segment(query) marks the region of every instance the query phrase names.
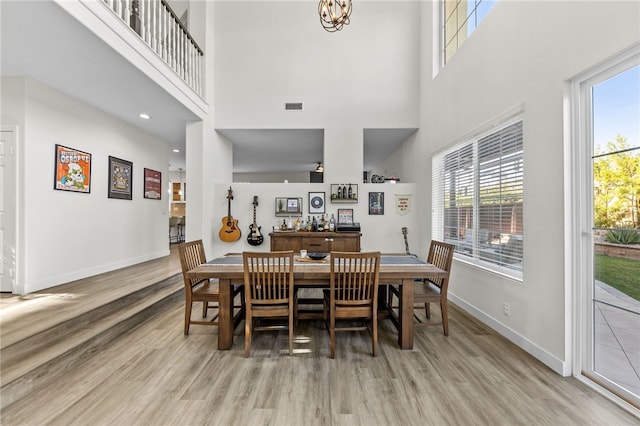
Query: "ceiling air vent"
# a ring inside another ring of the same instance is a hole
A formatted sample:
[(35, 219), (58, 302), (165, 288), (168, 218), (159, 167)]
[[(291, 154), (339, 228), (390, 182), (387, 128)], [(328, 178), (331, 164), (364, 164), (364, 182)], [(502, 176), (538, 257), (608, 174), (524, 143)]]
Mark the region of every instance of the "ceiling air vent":
[(298, 102), (294, 103), (285, 103), (285, 110), (299, 110), (299, 111), (303, 110), (303, 103), (301, 102)]

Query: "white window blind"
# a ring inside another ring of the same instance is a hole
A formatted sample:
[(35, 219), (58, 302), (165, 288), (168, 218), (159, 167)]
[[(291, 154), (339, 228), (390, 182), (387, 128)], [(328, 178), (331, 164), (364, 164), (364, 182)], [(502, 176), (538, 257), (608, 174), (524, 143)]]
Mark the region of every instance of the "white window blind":
[(505, 125), (485, 135), (469, 140), (433, 157), (433, 187), (432, 198), (433, 212), (432, 233), (435, 238), (454, 244), (459, 255), (465, 256), (468, 260), (510, 271), (522, 271), (523, 248), (523, 145), (522, 120)]

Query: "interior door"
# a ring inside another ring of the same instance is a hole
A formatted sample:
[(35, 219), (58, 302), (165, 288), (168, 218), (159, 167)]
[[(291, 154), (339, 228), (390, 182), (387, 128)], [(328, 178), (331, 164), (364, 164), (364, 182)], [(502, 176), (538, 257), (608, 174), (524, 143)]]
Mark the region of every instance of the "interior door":
[(16, 248), (16, 225), (15, 208), (16, 202), (15, 153), (16, 149), (15, 144), (15, 132), (2, 130), (0, 133), (0, 292), (13, 292), (15, 288)]

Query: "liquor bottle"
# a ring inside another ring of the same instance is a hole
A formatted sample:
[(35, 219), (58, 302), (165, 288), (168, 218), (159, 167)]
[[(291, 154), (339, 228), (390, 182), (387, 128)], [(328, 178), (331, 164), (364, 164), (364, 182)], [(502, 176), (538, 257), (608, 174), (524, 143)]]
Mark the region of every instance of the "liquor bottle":
[(309, 215), (307, 219), (306, 229), (307, 231), (311, 231), (312, 229), (312, 223), (311, 218)]
[(337, 191), (337, 199), (341, 199), (342, 197), (342, 188), (339, 184)]
[(349, 183), (348, 192), (348, 197), (346, 198), (351, 199), (352, 199), (353, 195), (352, 189), (352, 185), (350, 184)]
[(332, 212), (331, 217), (329, 223), (329, 231), (334, 232), (335, 230), (335, 220), (334, 215)]
[(318, 224), (315, 216), (313, 216), (311, 230), (313, 232), (317, 232), (318, 230)]
[(295, 224), (294, 222), (295, 230), (295, 231), (299, 231), (301, 228), (301, 222), (299, 217), (296, 217)]

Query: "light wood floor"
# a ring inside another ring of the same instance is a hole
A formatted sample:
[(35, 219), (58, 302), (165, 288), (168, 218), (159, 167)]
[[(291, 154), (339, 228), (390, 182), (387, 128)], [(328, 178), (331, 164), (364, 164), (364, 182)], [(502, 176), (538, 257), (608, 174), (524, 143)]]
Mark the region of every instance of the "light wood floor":
[(295, 356), (288, 356), (286, 331), (255, 333), (250, 359), (243, 358), (243, 326), (236, 329), (232, 351), (217, 351), (217, 330), (212, 327), (193, 325), (190, 336), (182, 335), (184, 304), (179, 303), (121, 337), (106, 349), (77, 367), (75, 372), (4, 410), (0, 419), (1, 425), (273, 425), (413, 425), (438, 424), (469, 425), (613, 425), (640, 424), (640, 419), (634, 417), (575, 379), (561, 377), (500, 336), (454, 307), (450, 314), (450, 337), (444, 337), (439, 326), (417, 330), (414, 350), (402, 351), (397, 347), (395, 330), (388, 320), (381, 321), (379, 355), (376, 359), (371, 356), (370, 338), (367, 332), (339, 333), (334, 361), (328, 357), (328, 335), (319, 322), (301, 322), (296, 331)]

